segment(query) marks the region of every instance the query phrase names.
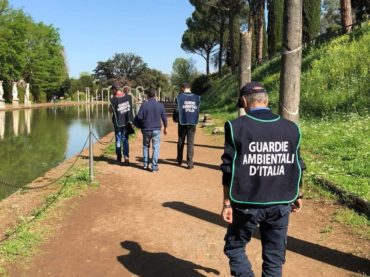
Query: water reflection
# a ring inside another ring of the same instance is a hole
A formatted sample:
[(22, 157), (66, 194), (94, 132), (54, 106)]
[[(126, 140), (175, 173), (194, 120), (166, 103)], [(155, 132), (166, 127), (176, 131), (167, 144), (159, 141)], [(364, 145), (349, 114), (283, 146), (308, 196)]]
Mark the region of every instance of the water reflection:
[(15, 136), (18, 136), (19, 124), (19, 110), (14, 110), (13, 113), (13, 131)]
[(0, 111), (0, 139), (4, 139), (5, 129), (5, 111)]
[[(66, 159), (71, 157), (80, 151), (88, 135), (88, 128), (87, 111), (86, 106), (71, 106), (69, 107), (56, 107), (40, 109), (31, 109), (0, 112), (0, 180), (12, 183), (18, 185), (24, 185), (40, 176)], [(107, 112), (108, 108), (107, 105), (96, 105), (92, 112), (93, 128), (95, 133), (99, 138), (105, 135), (113, 129), (110, 119)], [(0, 199), (5, 197), (14, 191), (0, 184)]]
[(28, 134), (32, 133), (31, 132), (31, 123), (32, 109), (26, 109), (25, 111), (24, 109), (25, 121), (27, 133)]

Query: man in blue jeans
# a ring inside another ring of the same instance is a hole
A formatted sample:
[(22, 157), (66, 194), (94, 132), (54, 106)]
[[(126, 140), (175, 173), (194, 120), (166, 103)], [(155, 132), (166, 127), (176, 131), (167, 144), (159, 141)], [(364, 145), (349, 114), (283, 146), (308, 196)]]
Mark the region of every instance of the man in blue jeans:
[(246, 255), (245, 247), (250, 241), (254, 230), (259, 226), (262, 248), (262, 277), (282, 277), (282, 266), (285, 261), (288, 225), (290, 212), (299, 212), (302, 206), (302, 196), (300, 192), (302, 173), (304, 166), (299, 154), (301, 135), (299, 128), (295, 123), (282, 118), (278, 115), (272, 113), (268, 106), (268, 97), (267, 92), (259, 82), (250, 82), (242, 88), (240, 102), (248, 114), (225, 123), (225, 141), (221, 167), (223, 174), (222, 182), (224, 190), (224, 195), (222, 215), (224, 221), (229, 224), (225, 239), (224, 252), (229, 259), (231, 275), (241, 277), (254, 276), (251, 265)]
[(123, 153), (124, 161), (124, 165), (129, 165), (129, 135), (133, 130), (131, 124), (133, 119), (132, 100), (131, 96), (126, 93), (126, 91), (122, 92), (118, 84), (113, 84), (111, 87), (114, 96), (110, 99), (110, 103), (109, 110), (112, 114), (112, 120), (114, 127), (116, 142), (116, 150), (117, 160), (120, 164), (122, 161), (122, 151)]
[(160, 144), (161, 122), (162, 121), (164, 128), (163, 132), (165, 136), (167, 133), (167, 117), (164, 106), (162, 103), (157, 102), (156, 97), (156, 89), (151, 89), (147, 91), (148, 100), (143, 103), (140, 108), (135, 118), (134, 122), (135, 126), (142, 130), (143, 138), (143, 167), (146, 171), (148, 169), (149, 159), (149, 153), (150, 143), (152, 143), (153, 152), (151, 162), (152, 160), (152, 172), (158, 172), (158, 160), (160, 148)]

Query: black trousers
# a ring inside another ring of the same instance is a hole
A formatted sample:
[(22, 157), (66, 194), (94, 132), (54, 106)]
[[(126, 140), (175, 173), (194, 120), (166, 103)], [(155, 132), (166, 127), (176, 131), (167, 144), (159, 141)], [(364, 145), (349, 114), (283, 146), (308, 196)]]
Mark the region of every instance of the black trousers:
[(193, 166), (194, 144), (194, 140), (196, 129), (196, 125), (184, 125), (178, 124), (178, 134), (177, 155), (177, 161), (180, 165), (181, 164), (183, 159), (183, 152), (185, 141), (186, 137), (187, 139), (187, 163), (189, 167)]

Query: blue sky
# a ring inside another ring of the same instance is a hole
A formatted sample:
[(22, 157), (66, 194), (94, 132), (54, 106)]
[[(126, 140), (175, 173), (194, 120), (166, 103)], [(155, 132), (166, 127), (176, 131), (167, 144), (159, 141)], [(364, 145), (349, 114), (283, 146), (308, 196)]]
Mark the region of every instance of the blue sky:
[(134, 53), (142, 57), (149, 67), (157, 69), (167, 74), (171, 74), (173, 61), (178, 57), (193, 58), (199, 71), (205, 72), (205, 60), (199, 56), (185, 53), (180, 47), (182, 34), (186, 29), (186, 19), (191, 16), (194, 9), (187, 0), (60, 0), (8, 0), (13, 8), (21, 8), (37, 22), (41, 21), (47, 24), (51, 24), (59, 29), (62, 42), (65, 48), (70, 77), (78, 77), (81, 72), (92, 72), (98, 61), (105, 61), (117, 53)]

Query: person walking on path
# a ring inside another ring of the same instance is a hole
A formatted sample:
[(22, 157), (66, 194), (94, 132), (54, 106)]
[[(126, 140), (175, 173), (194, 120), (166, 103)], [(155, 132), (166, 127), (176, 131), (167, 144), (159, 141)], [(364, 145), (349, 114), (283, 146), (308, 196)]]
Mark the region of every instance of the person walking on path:
[(112, 121), (114, 126), (115, 136), (115, 140), (116, 142), (115, 147), (117, 158), (117, 160), (120, 164), (122, 161), (122, 151), (123, 153), (124, 161), (124, 165), (129, 166), (129, 135), (133, 133), (133, 129), (131, 123), (133, 120), (132, 101), (132, 97), (125, 92), (126, 91), (122, 92), (120, 88), (117, 84), (113, 84), (111, 88), (114, 96), (111, 98), (109, 110), (112, 114)]
[(199, 116), (200, 96), (192, 93), (190, 89), (190, 85), (188, 82), (184, 82), (181, 86), (181, 93), (176, 97), (175, 102), (175, 109), (173, 115), (174, 122), (178, 122), (178, 133), (177, 156), (177, 161), (178, 165), (182, 165), (183, 156), (183, 152), (185, 140), (187, 137), (187, 163), (188, 169), (192, 169), (194, 167), (193, 163), (194, 147), (194, 139), (197, 125), (199, 120)]
[(234, 120), (225, 123), (225, 141), (221, 167), (223, 174), (222, 180), (224, 191), (224, 195), (222, 215), (223, 220), (229, 224), (225, 238), (224, 252), (229, 259), (230, 271), (232, 276), (255, 276), (245, 252), (245, 245), (250, 242), (253, 230), (259, 225), (262, 248), (262, 276), (282, 277), (282, 266), (285, 261), (285, 256), (289, 216), (291, 212), (299, 212), (302, 207), (302, 196), (300, 190), (302, 172), (304, 165), (299, 156), (299, 149), (301, 138), (299, 127), (292, 122), (272, 113), (268, 106), (268, 95), (262, 84), (255, 82), (250, 82), (243, 87), (241, 93), (241, 102), (247, 114)]
[(165, 109), (162, 103), (157, 102), (156, 98), (156, 90), (152, 89), (147, 91), (148, 101), (144, 102), (141, 106), (135, 118), (134, 122), (135, 126), (142, 130), (143, 138), (143, 167), (145, 170), (148, 169), (149, 159), (149, 152), (150, 144), (152, 143), (153, 152), (151, 162), (151, 166), (152, 172), (158, 172), (158, 160), (160, 148), (161, 120), (164, 127), (163, 133), (167, 136), (167, 117)]

